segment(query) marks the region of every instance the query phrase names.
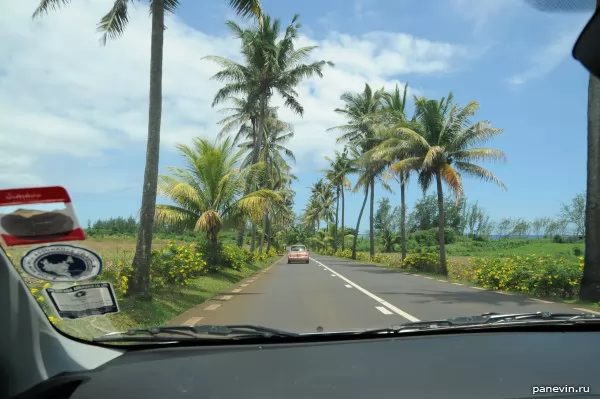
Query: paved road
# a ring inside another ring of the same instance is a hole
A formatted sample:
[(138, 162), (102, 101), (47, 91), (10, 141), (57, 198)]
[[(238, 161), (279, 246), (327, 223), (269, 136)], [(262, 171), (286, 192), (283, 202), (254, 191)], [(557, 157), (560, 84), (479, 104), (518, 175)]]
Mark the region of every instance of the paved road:
[(418, 275), (405, 273), (348, 260), (313, 254), (309, 264), (287, 264), (284, 258), (277, 263), (240, 282), (228, 292), (184, 313), (173, 320), (168, 324), (256, 324), (298, 332), (316, 332), (317, 327), (322, 327), (324, 331), (381, 327), (411, 321), (426, 320), (494, 312), (504, 313), (546, 311), (578, 311), (569, 305), (537, 300), (521, 296), (485, 290)]

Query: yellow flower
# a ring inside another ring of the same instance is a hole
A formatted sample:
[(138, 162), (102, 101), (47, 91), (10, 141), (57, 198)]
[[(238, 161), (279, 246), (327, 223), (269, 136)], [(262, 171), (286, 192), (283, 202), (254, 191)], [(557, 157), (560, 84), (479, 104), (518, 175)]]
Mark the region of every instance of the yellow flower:
[(34, 296), (38, 291), (39, 290), (35, 288), (31, 288), (30, 291)]

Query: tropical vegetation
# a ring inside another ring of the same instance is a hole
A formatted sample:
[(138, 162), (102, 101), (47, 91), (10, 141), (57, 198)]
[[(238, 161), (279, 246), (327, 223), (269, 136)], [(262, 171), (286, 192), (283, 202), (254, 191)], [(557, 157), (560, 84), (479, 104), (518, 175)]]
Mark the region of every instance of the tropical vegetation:
[[(446, 254), (482, 245), (489, 245), (493, 231), (505, 239), (504, 244), (537, 231), (556, 243), (571, 242), (586, 233), (586, 248), (597, 248), (598, 224), (592, 218), (598, 189), (589, 178), (588, 191), (563, 208), (560, 218), (531, 221), (508, 219), (492, 223), (478, 204), (467, 204), (462, 178), (475, 178), (507, 190), (503, 182), (482, 164), (489, 161), (506, 161), (506, 154), (499, 149), (482, 146), (503, 132), (489, 121), (477, 119), (478, 102), (456, 103), (452, 92), (439, 99), (409, 95), (408, 85), (374, 89), (367, 81), (361, 91), (344, 92), (335, 111), (345, 122), (328, 130), (343, 147), (326, 160), (328, 165), (310, 188), (310, 196), (301, 214), (295, 215), (292, 165), (296, 157), (288, 144), (294, 136), (293, 126), (280, 118), (276, 97), (284, 107), (303, 117), (304, 109), (296, 87), (306, 79), (323, 77), (327, 67), (335, 66), (328, 60), (307, 61), (317, 47), (298, 47), (300, 26), (298, 14), (283, 29), (279, 20), (263, 13), (259, 0), (229, 0), (237, 15), (255, 18), (248, 28), (230, 20), (225, 24), (240, 44), (240, 61), (209, 54), (203, 57), (221, 68), (212, 78), (223, 85), (215, 94), (212, 107), (224, 106), (216, 140), (198, 136), (190, 146), (178, 145), (185, 167), (171, 167), (166, 175), (158, 174), (162, 93), (162, 58), (165, 14), (176, 11), (178, 0), (151, 0), (152, 21), (147, 156), (139, 218), (132, 231), (137, 237), (135, 256), (116, 279), (123, 285), (121, 294), (149, 299), (156, 284), (180, 284), (210, 268), (235, 267), (253, 261), (255, 254), (272, 254), (295, 241), (305, 241), (320, 251), (354, 259), (381, 261), (449, 276), (455, 271)], [(516, 258), (500, 264), (493, 260), (470, 262), (468, 279), (491, 285), (533, 290), (515, 283), (525, 269), (542, 279), (547, 277), (536, 266), (546, 261), (550, 275), (563, 275), (562, 290), (572, 296), (578, 281), (582, 278), (581, 296), (598, 299), (600, 273), (599, 254), (596, 250), (572, 255), (577, 257), (576, 267), (564, 274), (552, 271), (564, 262), (531, 255), (525, 262)], [(124, 33), (128, 19), (128, 1), (117, 0), (98, 25), (103, 43)], [(188, 234), (194, 242), (187, 248), (170, 247), (159, 254), (151, 249), (154, 234)], [(407, 210), (406, 186), (416, 181), (424, 195), (410, 214)], [(357, 220), (347, 220), (346, 197), (354, 192), (363, 196)], [(63, 0), (42, 0), (33, 17), (69, 3)], [(399, 187), (400, 197), (375, 201), (376, 187), (394, 193)], [(361, 221), (368, 202), (368, 239), (360, 238)], [(173, 275), (164, 258), (181, 265), (181, 276)], [(234, 245), (221, 243), (223, 234), (235, 231)], [(597, 112), (590, 111), (590, 126), (597, 126)], [(596, 130), (590, 129), (590, 160)], [(590, 81), (590, 96), (598, 88), (594, 77)], [(574, 225), (574, 239), (565, 232)], [(585, 267), (581, 272), (580, 255), (584, 255)], [(535, 287), (545, 287), (553, 282), (539, 282)], [(187, 258), (189, 253), (201, 254), (200, 258)], [(166, 202), (156, 204), (159, 193)], [(399, 260), (389, 254), (399, 251)]]

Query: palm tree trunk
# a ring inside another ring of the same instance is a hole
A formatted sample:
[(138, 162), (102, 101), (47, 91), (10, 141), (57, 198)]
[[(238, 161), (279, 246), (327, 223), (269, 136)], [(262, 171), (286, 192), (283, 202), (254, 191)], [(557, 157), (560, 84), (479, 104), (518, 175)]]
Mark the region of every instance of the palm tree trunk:
[(401, 231), (402, 261), (406, 258), (407, 253), (406, 242), (406, 210), (405, 191), (406, 179), (404, 175), (405, 174), (401, 174)]
[(340, 189), (339, 184), (336, 189), (336, 213), (335, 218), (334, 239), (334, 251), (336, 251), (337, 253), (338, 245), (338, 233), (339, 213)]
[(342, 184), (341, 191), (342, 206), (341, 219), (341, 233), (342, 231), (341, 243), (342, 251), (344, 251), (345, 247), (345, 238), (344, 213), (345, 207), (344, 188)]
[(262, 253), (263, 253), (264, 244), (265, 240), (266, 226), (267, 222), (267, 218), (265, 217), (263, 221), (263, 224), (262, 233), (260, 236), (260, 241), (259, 252)]
[(370, 183), (371, 188), (370, 199), (370, 231), (369, 235), (370, 241), (370, 259), (374, 259), (373, 258), (375, 254), (374, 233), (374, 195), (375, 183), (375, 179), (373, 176)]
[(438, 171), (436, 173), (437, 194), (438, 200), (438, 207), (439, 211), (438, 224), (439, 233), (438, 233), (440, 264), (440, 273), (445, 276), (449, 275), (448, 274), (446, 259), (445, 242), (445, 237), (444, 230), (445, 222), (444, 203), (442, 182), (441, 173), (442, 172)]
[(257, 227), (255, 223), (252, 223), (251, 232), (251, 251), (255, 251), (256, 247), (257, 231)]
[(271, 220), (268, 213), (267, 214), (266, 230), (267, 236), (267, 244), (266, 251), (267, 253), (270, 251), (272, 243), (271, 237), (271, 233), (272, 229)]
[[(588, 142), (587, 155), (587, 177), (585, 223), (585, 244), (584, 267), (579, 296), (581, 300), (600, 301), (600, 80), (594, 76), (590, 74), (588, 92), (588, 117), (587, 138)], [(600, 0), (597, 5), (600, 6)]]
[(152, 11), (151, 53), (150, 68), (149, 113), (146, 159), (140, 215), (140, 223), (137, 238), (136, 249), (132, 264), (134, 273), (128, 284), (128, 296), (137, 296), (148, 299), (151, 297), (149, 292), (150, 278), (150, 267), (157, 188), (159, 160), (160, 136), (162, 105), (162, 80), (163, 58), (164, 26), (164, 0), (153, 0), (151, 5)]
[(356, 260), (356, 250), (357, 242), (359, 231), (360, 224), (364, 209), (366, 205), (368, 199), (369, 189), (368, 184), (365, 188), (365, 197), (362, 205), (359, 214), (357, 222), (355, 234), (353, 239), (352, 254), (352, 259)]
[(245, 231), (246, 224), (244, 220), (244, 223), (240, 227), (238, 231), (237, 236), (236, 245), (240, 248), (244, 247), (243, 246)]
[[(252, 135), (254, 142), (253, 154), (252, 163), (254, 164), (258, 162), (258, 156), (255, 157), (256, 143), (256, 131), (257, 129), (255, 124), (255, 120), (256, 119), (252, 118), (251, 127), (252, 125)], [(237, 242), (238, 247), (242, 248), (243, 246), (244, 239), (246, 227), (246, 222), (245, 220), (241, 227), (238, 231)], [(254, 182), (248, 181), (246, 187), (244, 191), (244, 196), (248, 195), (251, 191), (252, 183)]]
[(260, 151), (262, 146), (264, 130), (264, 124), (267, 101), (266, 93), (260, 93), (259, 104), (259, 116), (256, 133), (254, 134), (253, 165), (259, 162)]

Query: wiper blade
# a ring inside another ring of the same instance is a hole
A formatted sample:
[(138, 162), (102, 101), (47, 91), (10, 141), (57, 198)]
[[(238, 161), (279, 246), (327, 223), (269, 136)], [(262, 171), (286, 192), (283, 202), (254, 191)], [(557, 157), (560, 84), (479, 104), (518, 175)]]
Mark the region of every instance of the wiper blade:
[(112, 332), (101, 336), (93, 338), (93, 342), (115, 342), (138, 341), (142, 342), (151, 341), (169, 342), (180, 341), (191, 341), (208, 340), (215, 339), (207, 336), (213, 336), (230, 337), (233, 339), (238, 339), (262, 337), (266, 338), (277, 337), (292, 337), (299, 336), (299, 334), (282, 330), (256, 325), (199, 325), (195, 326), (172, 326), (156, 327), (137, 329), (132, 329), (125, 331)]
[(575, 323), (600, 322), (600, 315), (588, 313), (562, 313), (542, 312), (503, 314), (490, 312), (479, 315), (467, 316), (463, 316), (454, 318), (406, 323), (385, 328), (366, 330), (358, 333), (360, 334), (387, 333), (405, 332), (408, 330), (422, 330), (442, 328), (450, 328), (471, 327), (485, 325), (497, 325), (532, 323), (553, 323), (560, 322)]

